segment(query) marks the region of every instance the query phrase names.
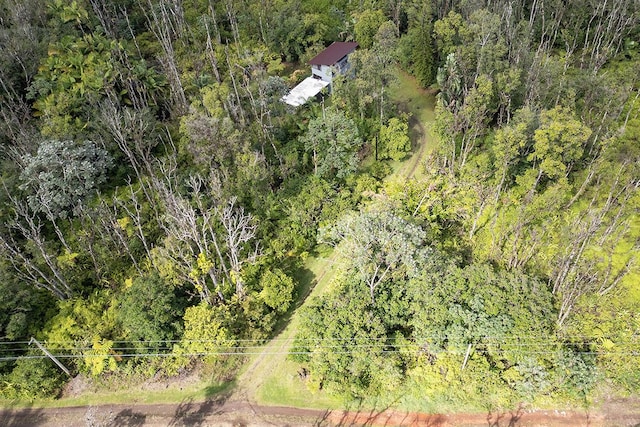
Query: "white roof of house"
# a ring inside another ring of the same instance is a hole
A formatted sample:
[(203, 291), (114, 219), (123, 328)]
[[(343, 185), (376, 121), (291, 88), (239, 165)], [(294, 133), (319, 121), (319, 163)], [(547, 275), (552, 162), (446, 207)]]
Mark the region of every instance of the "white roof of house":
[(328, 82), (311, 77), (308, 77), (296, 86), (286, 95), (281, 99), (286, 103), (296, 107), (302, 105), (310, 98), (316, 95), (324, 88), (330, 84)]

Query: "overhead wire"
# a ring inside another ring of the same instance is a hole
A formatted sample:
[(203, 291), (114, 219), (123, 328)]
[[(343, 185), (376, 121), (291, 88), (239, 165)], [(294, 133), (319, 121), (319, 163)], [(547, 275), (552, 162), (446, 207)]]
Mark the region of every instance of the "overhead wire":
[[(483, 335), (477, 339), (490, 340), (524, 340), (536, 342), (562, 342), (562, 340), (579, 339), (589, 342), (590, 340), (616, 338), (614, 335), (568, 335), (557, 337), (553, 337), (544, 338), (539, 335), (513, 335), (509, 336)], [(229, 341), (238, 342), (250, 342), (257, 343), (299, 341), (358, 341), (362, 340), (369, 341), (386, 341), (394, 337), (326, 337), (312, 338), (308, 337), (280, 338), (276, 337), (271, 339), (229, 339)], [(182, 339), (178, 340), (111, 340), (113, 344), (125, 343), (167, 343), (200, 342), (211, 342), (215, 340), (195, 339), (187, 340)], [(411, 340), (417, 341), (438, 340), (447, 340), (451, 335), (427, 335), (423, 336), (412, 337)], [(46, 343), (51, 344), (75, 344), (79, 342), (78, 340), (64, 340), (66, 341), (47, 340)], [(0, 341), (0, 345), (29, 344), (29, 341)]]
[[(119, 343), (132, 345), (112, 347), (105, 351), (88, 346), (60, 348), (50, 347), (56, 358), (65, 359), (117, 357), (115, 358), (180, 357), (228, 356), (241, 355), (282, 355), (347, 354), (388, 353), (421, 354), (429, 353), (429, 343), (435, 346), (439, 344), (421, 340), (389, 343), (387, 339), (366, 338), (354, 339), (325, 338), (309, 340), (305, 343), (298, 340), (300, 350), (273, 351), (264, 349), (264, 345), (224, 345), (212, 340), (201, 340), (171, 341), (171, 343), (200, 344), (204, 345), (211, 344), (213, 348), (200, 352), (184, 353), (176, 352), (174, 346), (137, 346), (131, 344), (169, 343), (165, 341), (119, 341)], [(549, 349), (539, 349), (549, 344), (562, 345), (562, 342), (546, 340), (514, 343), (482, 341), (471, 344), (475, 354), (504, 353), (534, 355), (555, 355), (561, 348)], [(640, 356), (640, 342), (616, 342), (617, 349), (601, 350), (579, 351), (581, 355), (613, 356)], [(24, 347), (0, 351), (0, 361), (15, 361), (22, 358), (31, 359), (43, 359), (46, 355), (28, 354), (18, 355), (10, 352), (28, 352), (35, 349)], [(434, 353), (464, 354), (464, 349), (469, 343), (457, 343), (457, 348), (435, 348)], [(297, 339), (288, 338), (277, 340), (281, 342), (295, 344)], [(264, 340), (237, 340), (240, 341), (264, 343)], [(592, 344), (586, 341), (582, 344)]]
[[(467, 345), (472, 344), (475, 353), (497, 353), (549, 355), (556, 354), (562, 345), (585, 346), (596, 344), (598, 340), (614, 339), (615, 349), (602, 350), (578, 351), (584, 355), (619, 355), (636, 356), (640, 355), (640, 341), (628, 338), (622, 341), (611, 335), (588, 335), (574, 335), (542, 337), (538, 335), (503, 336), (491, 335), (477, 337), (471, 342), (458, 342), (450, 336), (430, 335), (397, 340), (392, 337), (334, 337), (306, 338), (302, 337), (263, 339), (236, 339), (221, 343), (217, 340), (99, 340), (101, 344), (109, 343), (111, 347), (107, 350), (96, 348), (87, 341), (44, 341), (44, 345), (52, 352), (58, 353), (53, 357), (65, 359), (109, 357), (126, 358), (164, 357), (179, 356), (190, 357), (248, 355), (261, 354), (290, 354), (309, 355), (317, 353), (334, 354), (352, 354), (376, 351), (383, 353), (423, 354), (429, 352), (463, 354)], [(15, 361), (22, 358), (33, 359), (42, 359), (48, 356), (35, 354), (30, 341), (0, 341), (0, 361)], [(213, 347), (203, 352), (184, 354), (176, 353), (175, 344), (198, 344)], [(280, 343), (294, 345), (306, 351), (269, 351), (264, 348), (269, 343)], [(96, 351), (108, 351), (108, 353), (92, 353)], [(549, 349), (540, 349), (547, 346), (556, 347)]]

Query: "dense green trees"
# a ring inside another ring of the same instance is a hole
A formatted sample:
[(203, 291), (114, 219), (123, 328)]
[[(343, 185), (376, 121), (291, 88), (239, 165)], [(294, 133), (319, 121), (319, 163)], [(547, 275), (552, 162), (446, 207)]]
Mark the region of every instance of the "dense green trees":
[[(399, 2), (295, 1), (254, 2), (98, 1), (0, 1), (0, 301), (0, 343), (23, 342), (33, 335), (68, 358), (71, 371), (98, 376), (126, 365), (129, 372), (175, 372), (203, 355), (211, 359), (245, 339), (264, 340), (295, 303), (301, 262), (319, 243), (334, 245), (344, 264), (327, 293), (305, 308), (296, 346), (298, 358), (310, 372), (310, 385), (350, 396), (380, 395), (434, 396), (444, 393), (454, 399), (495, 394), (499, 405), (544, 394), (560, 397), (585, 397), (597, 377), (634, 392), (640, 385), (632, 354), (638, 335), (639, 150), (640, 128), (637, 87), (639, 13), (636, 2), (474, 2), (415, 0)], [(431, 130), (439, 139), (421, 180), (383, 182), (391, 160), (400, 161), (412, 150), (407, 119), (390, 100), (398, 65), (414, 75), (421, 85), (437, 90), (436, 118)], [(290, 81), (288, 74), (335, 40), (357, 40), (350, 73), (335, 80), (330, 98), (290, 112), (280, 100)], [(14, 346), (0, 354), (0, 381), (3, 396), (53, 395), (62, 381), (48, 361), (22, 358), (27, 349)], [(149, 359), (147, 352), (174, 357)]]
[[(185, 302), (180, 300), (174, 288), (158, 275), (154, 275), (147, 277), (140, 277), (127, 283), (118, 308), (117, 316), (127, 336), (136, 343), (143, 350), (156, 350), (163, 347), (163, 343), (173, 341), (180, 337), (182, 330), (181, 319), (183, 314)], [(145, 307), (144, 311), (139, 307)]]
[[(424, 233), (409, 232), (443, 251), (442, 258), (458, 259), (415, 277), (404, 275), (414, 261), (397, 258), (391, 271), (399, 273), (396, 292), (383, 309), (376, 310), (373, 295), (397, 278), (388, 276), (373, 242), (376, 227), (371, 224), (355, 233), (371, 262), (362, 262), (348, 232), (343, 232), (347, 265), (331, 293), (311, 306), (299, 337), (300, 360), (310, 366), (311, 384), (360, 396), (396, 388), (400, 377), (427, 396), (445, 392), (442, 387), (458, 387), (472, 395), (500, 393), (504, 400), (530, 398), (541, 393), (578, 397), (586, 394), (604, 371), (612, 381), (633, 389), (636, 377), (623, 367), (615, 350), (635, 345), (628, 333), (638, 326), (623, 327), (615, 334), (609, 326), (626, 315), (596, 314), (595, 307), (612, 307), (625, 297), (632, 313), (640, 307), (637, 295), (637, 251), (638, 179), (632, 175), (638, 158), (629, 143), (636, 121), (635, 79), (625, 73), (636, 65), (635, 53), (623, 53), (621, 39), (634, 33), (639, 14), (627, 3), (588, 10), (563, 4), (562, 14), (547, 7), (497, 3), (485, 7), (462, 5), (441, 9), (431, 22), (415, 28), (415, 9), (409, 8), (409, 30), (400, 43), (400, 61), (421, 78), (408, 49), (419, 28), (430, 28), (427, 46), (434, 46), (439, 94), (434, 129), (441, 142), (426, 168), (427, 182), (392, 183), (385, 192), (401, 205), (410, 222), (424, 225)], [(396, 318), (402, 337), (382, 320), (402, 305), (413, 308), (409, 316)], [(355, 306), (354, 297), (369, 291), (369, 306)], [(389, 346), (394, 341), (416, 345), (407, 351)], [(593, 45), (595, 39), (611, 47), (605, 54)], [(323, 346), (340, 345), (335, 355)], [(592, 322), (601, 317), (604, 327), (598, 329)], [(363, 332), (366, 343), (356, 341), (358, 331)], [(346, 378), (353, 373), (359, 380), (349, 384)], [(333, 344), (332, 335), (349, 338)], [(344, 352), (355, 361), (341, 361)], [(354, 318), (353, 309), (366, 313)], [(405, 235), (401, 240), (407, 244), (413, 240)], [(604, 31), (605, 22), (616, 28)], [(633, 356), (627, 355), (626, 363), (633, 364)], [(616, 80), (603, 77), (614, 72)], [(341, 367), (334, 374), (328, 366)], [(334, 231), (345, 226), (339, 220)], [(381, 245), (391, 251), (393, 244)], [(422, 11), (428, 15), (430, 3)]]
[[(553, 295), (545, 283), (519, 272), (508, 273), (486, 264), (457, 265), (429, 244), (423, 231), (410, 221), (400, 219), (397, 212), (378, 208), (372, 211), (345, 217), (329, 234), (340, 236), (343, 267), (337, 276), (330, 293), (318, 299), (305, 310), (303, 323), (295, 345), (295, 358), (305, 364), (311, 373), (310, 384), (354, 396), (381, 396), (420, 393), (422, 397), (433, 398), (453, 385), (465, 383), (464, 388), (475, 395), (480, 392), (502, 395), (502, 403), (529, 398), (541, 393), (586, 392), (594, 380), (592, 372), (595, 368), (592, 358), (556, 338), (554, 320), (555, 312)], [(417, 389), (405, 388), (410, 381), (419, 381)], [(581, 389), (570, 388), (579, 383)]]
[(398, 161), (406, 157), (411, 150), (411, 143), (408, 132), (408, 122), (402, 118), (394, 118), (389, 119), (388, 124), (381, 126), (379, 140), (376, 149), (378, 159), (392, 159)]

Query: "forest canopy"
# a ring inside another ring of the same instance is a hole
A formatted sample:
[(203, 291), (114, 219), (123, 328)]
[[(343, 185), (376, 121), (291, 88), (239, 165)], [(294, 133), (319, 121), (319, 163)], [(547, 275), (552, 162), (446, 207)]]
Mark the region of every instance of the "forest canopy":
[[(30, 343), (32, 336), (64, 360), (73, 375), (168, 375), (225, 359), (220, 353), (235, 353), (243, 340), (258, 344), (270, 339), (305, 298), (304, 261), (332, 250), (340, 265), (327, 291), (309, 299), (299, 311), (300, 324), (291, 353), (305, 373), (306, 386), (350, 399), (375, 396), (477, 402), (489, 395), (498, 406), (548, 396), (559, 401), (590, 402), (601, 383), (618, 394), (639, 392), (638, 350), (640, 333), (640, 9), (636, 0), (602, 1), (336, 1), (0, 0), (0, 395), (8, 400), (57, 396), (66, 377)], [(291, 110), (280, 98), (311, 72), (306, 62), (335, 41), (357, 41), (349, 73), (335, 78), (330, 95)], [(408, 75), (425, 89), (410, 96), (436, 98), (433, 123), (425, 123), (436, 142), (413, 178), (391, 172), (420, 147), (408, 100), (394, 97), (397, 80)]]

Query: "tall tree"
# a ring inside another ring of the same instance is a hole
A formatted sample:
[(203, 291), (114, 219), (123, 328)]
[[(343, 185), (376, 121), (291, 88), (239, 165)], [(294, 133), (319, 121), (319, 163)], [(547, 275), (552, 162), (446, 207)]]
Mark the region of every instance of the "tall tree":
[(354, 122), (345, 115), (342, 111), (332, 108), (324, 110), (322, 116), (311, 119), (307, 132), (300, 138), (305, 146), (305, 150), (311, 154), (315, 175), (327, 178), (333, 177), (341, 179), (356, 171), (357, 165), (357, 153), (363, 143)]
[(379, 286), (395, 277), (409, 276), (416, 274), (418, 260), (424, 257), (424, 251), (428, 252), (428, 249), (423, 248), (425, 235), (423, 230), (400, 217), (388, 208), (380, 207), (374, 207), (370, 210), (359, 214), (348, 214), (341, 218), (336, 225), (320, 231), (319, 241), (336, 244), (344, 257), (349, 259), (349, 268), (353, 269), (355, 277), (367, 286), (371, 304), (375, 304), (376, 290)]

